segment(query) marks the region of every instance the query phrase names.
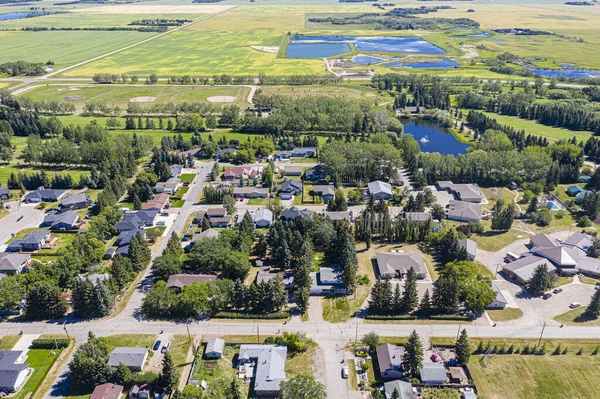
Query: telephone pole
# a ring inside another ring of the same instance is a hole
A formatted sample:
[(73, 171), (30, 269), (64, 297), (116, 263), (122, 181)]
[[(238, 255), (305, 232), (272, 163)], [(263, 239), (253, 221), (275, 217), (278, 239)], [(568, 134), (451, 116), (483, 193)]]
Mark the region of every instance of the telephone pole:
[(67, 321), (63, 322), (63, 328), (67, 336), (68, 341), (70, 341), (70, 337), (67, 330), (66, 326), (66, 322)]
[(186, 319), (186, 325), (188, 336), (189, 341), (191, 342), (192, 340), (189, 328), (189, 319), (190, 318)]
[(544, 320), (544, 322), (543, 327), (541, 333), (538, 344), (538, 348), (541, 344), (541, 343), (544, 331), (547, 324)]

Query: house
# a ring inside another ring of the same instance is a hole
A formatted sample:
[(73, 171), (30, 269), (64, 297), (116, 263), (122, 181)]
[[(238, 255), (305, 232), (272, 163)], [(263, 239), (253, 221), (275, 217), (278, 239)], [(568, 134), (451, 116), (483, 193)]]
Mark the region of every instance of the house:
[(261, 267), (260, 271), (257, 274), (255, 281), (256, 284), (264, 283), (269, 282), (274, 279), (279, 275), (281, 275), (283, 280), (284, 287), (287, 289), (293, 289), (293, 284), (294, 278), (292, 273), (284, 272), (279, 273), (271, 272), (269, 266), (265, 267)]
[(194, 283), (200, 283), (217, 280), (217, 275), (201, 274), (175, 274), (169, 276), (167, 283), (167, 287), (172, 288), (176, 288), (181, 289)]
[(78, 223), (79, 218), (79, 214), (77, 212), (70, 210), (62, 213), (47, 214), (42, 222), (41, 227), (50, 227), (51, 230), (72, 230), (76, 228)]
[(139, 229), (145, 227), (149, 227), (153, 226), (158, 215), (159, 210), (155, 208), (151, 209), (145, 209), (138, 211), (128, 212), (124, 214), (122, 221), (116, 223), (113, 227), (119, 231), (132, 230)]
[(397, 391), (399, 395), (398, 398), (401, 399), (417, 399), (413, 391), (412, 385), (410, 383), (400, 380), (395, 380), (384, 383), (385, 399), (390, 399), (394, 398), (394, 391)]
[(451, 383), (465, 385), (469, 383), (468, 377), (467, 376), (463, 368), (461, 367), (449, 367), (450, 381)]
[(116, 250), (116, 248), (108, 248), (105, 252), (103, 256), (104, 261), (105, 260), (109, 260), (111, 259), (115, 256)]
[(107, 364), (112, 367), (118, 367), (122, 363), (128, 368), (133, 371), (141, 371), (148, 357), (148, 351), (146, 348), (128, 347), (116, 347), (110, 354)]
[(247, 178), (248, 179), (252, 179), (259, 178), (261, 174), (260, 169), (255, 166), (247, 165), (245, 166), (241, 166), (225, 169), (222, 178), (229, 181), (237, 179)]
[(316, 156), (317, 154), (317, 148), (315, 147), (297, 147), (293, 149), (293, 157), (298, 157), (311, 158)]
[(472, 184), (452, 184), (451, 190), (457, 199), (461, 201), (477, 203), (481, 203), (484, 197), (478, 187)]
[(90, 399), (119, 399), (123, 392), (124, 387), (123, 386), (110, 383), (106, 383), (95, 387)]
[(23, 363), (25, 360), (25, 355), (23, 351), (2, 350), (0, 353), (0, 391), (3, 391), (7, 393), (18, 391), (22, 386), (27, 378), (29, 371), (28, 365)]
[(153, 198), (143, 204), (142, 205), (142, 210), (156, 210), (161, 213), (164, 209), (169, 207), (170, 201), (169, 194), (165, 192), (158, 194)]
[(61, 209), (67, 209), (71, 210), (86, 209), (88, 206), (89, 201), (84, 193), (77, 193), (79, 194), (74, 194), (67, 197), (63, 200), (60, 206)]
[(582, 188), (575, 185), (573, 185), (568, 187), (567, 186), (566, 192), (569, 196), (574, 197), (581, 192), (584, 191)]
[(170, 165), (171, 175), (172, 173), (172, 178), (176, 178), (181, 175), (183, 168), (183, 166), (178, 164), (172, 164), (174, 165)]
[(488, 309), (504, 309), (507, 305), (508, 303), (506, 299), (501, 291), (494, 282), (493, 284), (492, 282), (492, 288), (493, 290), (496, 294), (496, 296), (492, 303), (491, 303), (485, 308)]
[(285, 220), (294, 220), (299, 217), (303, 217), (308, 218), (312, 217), (313, 212), (306, 208), (302, 210), (295, 206), (290, 207), (284, 210), (280, 213), (280, 219)]
[(194, 233), (192, 236), (191, 242), (194, 243), (207, 239), (218, 238), (219, 234), (217, 230), (210, 228), (200, 233)]
[(141, 228), (136, 229), (121, 231), (117, 237), (117, 238), (114, 243), (115, 246), (120, 246), (129, 245), (131, 241), (131, 239), (139, 233), (145, 238), (146, 234), (146, 233), (145, 229)]
[(576, 195), (575, 199), (575, 203), (579, 205), (581, 205), (590, 191), (586, 190), (582, 190)]
[(422, 384), (429, 385), (438, 385), (445, 384), (448, 380), (445, 368), (443, 364), (437, 363), (424, 363), (420, 371), (420, 377)]
[(256, 227), (262, 228), (269, 227), (273, 221), (273, 212), (267, 208), (262, 208), (250, 214), (254, 223)]
[(382, 379), (398, 379), (403, 377), (402, 361), (405, 353), (405, 348), (401, 346), (397, 346), (389, 344), (381, 344), (376, 347), (377, 361)]
[(301, 167), (286, 167), (284, 171), (286, 177), (287, 176), (302, 176), (303, 172), (303, 168)]
[(296, 195), (301, 195), (303, 190), (303, 185), (301, 181), (290, 179), (283, 182), (279, 191), (279, 195), (282, 199), (286, 200), (290, 200)]
[(345, 295), (347, 291), (341, 276), (341, 269), (334, 267), (321, 267), (319, 272), (314, 272), (310, 273), (312, 283), (309, 294), (319, 296), (326, 296)]
[(467, 238), (464, 238), (459, 240), (459, 246), (466, 249), (467, 255), (469, 260), (474, 261), (476, 257), (477, 253), (477, 243), (474, 241)]
[(201, 224), (206, 214), (206, 212), (204, 211), (199, 211), (195, 213), (195, 215), (193, 221), (194, 224)]
[(292, 157), (293, 153), (292, 151), (279, 151), (275, 153), (274, 158), (276, 160), (286, 159), (290, 159)]
[(180, 186), (180, 179), (174, 177), (172, 178), (171, 178), (165, 182), (160, 182), (156, 183), (154, 191), (157, 193), (161, 193), (174, 194)]
[(0, 200), (5, 201), (9, 199), (10, 197), (10, 192), (8, 188), (0, 188)]
[(518, 184), (515, 182), (513, 181), (509, 183), (507, 187), (509, 188), (507, 189), (513, 190), (517, 190), (518, 188)]
[(220, 207), (218, 208), (209, 208), (206, 212), (206, 217), (207, 217), (209, 221), (213, 218), (221, 218), (227, 215), (227, 211), (226, 208)]
[(205, 350), (204, 355), (206, 359), (218, 359), (222, 357), (223, 352), (225, 344), (225, 340), (218, 338), (208, 339)]
[(560, 244), (558, 240), (553, 237), (548, 235), (544, 233), (540, 233), (531, 237), (530, 238), (529, 246), (533, 248), (534, 247), (555, 247), (559, 245)]
[(30, 255), (26, 254), (9, 253), (5, 252), (0, 252), (0, 274), (9, 275), (20, 274), (31, 263), (31, 259)]
[(367, 194), (369, 196), (373, 196), (375, 200), (391, 200), (393, 197), (393, 192), (391, 184), (378, 180), (368, 183)]
[(223, 228), (227, 227), (231, 225), (232, 217), (228, 215), (221, 217), (211, 217), (209, 221), (211, 227), (219, 227)]
[(268, 345), (253, 344), (249, 345), (241, 345), (238, 358), (239, 370), (238, 374), (245, 375), (245, 378), (253, 380), (251, 388), (258, 397), (277, 397), (279, 394), (281, 382), (287, 381), (285, 370), (285, 365), (287, 358), (287, 347), (280, 345)]
[(66, 194), (68, 190), (62, 190), (46, 189), (42, 187), (25, 195), (22, 201), (26, 203), (52, 202), (57, 202), (63, 198)]
[(454, 184), (452, 181), (438, 181), (436, 184), (438, 191), (451, 191)]
[(446, 207), (446, 211), (447, 219), (462, 222), (479, 222), (481, 219), (481, 204), (469, 202), (454, 200), (450, 200)]
[(416, 223), (423, 224), (427, 223), (432, 220), (431, 214), (427, 212), (402, 212), (398, 217), (407, 221)]
[(232, 154), (230, 155), (235, 155), (237, 151), (235, 148), (226, 148), (216, 152), (214, 156), (216, 160), (220, 160), (223, 155), (228, 152)]
[(410, 268), (413, 268), (416, 274), (417, 278), (424, 279), (427, 275), (427, 269), (420, 253), (394, 252), (376, 252), (377, 266), (379, 274), (383, 279), (392, 278), (398, 275), (401, 279), (404, 277)]
[(345, 220), (349, 222), (349, 223), (353, 223), (354, 221), (353, 215), (352, 211), (325, 211), (324, 213), (323, 211), (323, 216), (329, 217), (332, 221), (341, 220)]
[(325, 180), (327, 177), (327, 171), (325, 165), (319, 164), (305, 171), (305, 179), (311, 181), (318, 181)]
[(587, 252), (589, 248), (592, 244), (592, 237), (589, 235), (582, 232), (575, 232), (563, 242), (563, 245), (579, 249), (582, 251)]
[(241, 188), (236, 186), (233, 191), (235, 198), (267, 198), (270, 192), (269, 188), (245, 187)]
[(335, 194), (335, 187), (332, 185), (315, 185), (312, 190), (313, 196), (320, 196), (323, 200), (326, 203), (333, 199)]
[(129, 250), (130, 246), (129, 245), (126, 245), (118, 247), (114, 253), (113, 257), (120, 256), (128, 257), (129, 255)]
[(502, 266), (506, 275), (524, 285), (530, 280), (534, 273), (535, 268), (543, 264), (547, 265), (549, 271), (555, 273), (559, 270), (548, 260), (539, 256), (531, 255), (529, 256), (525, 256), (515, 261)]
[(578, 178), (578, 182), (582, 183), (586, 183), (586, 184), (591, 182), (592, 178), (591, 176), (587, 175), (582, 175)]
[(37, 251), (48, 245), (53, 245), (55, 239), (52, 235), (49, 230), (35, 230), (30, 233), (26, 235), (22, 238), (16, 238), (11, 241), (6, 248), (6, 252), (32, 252)]

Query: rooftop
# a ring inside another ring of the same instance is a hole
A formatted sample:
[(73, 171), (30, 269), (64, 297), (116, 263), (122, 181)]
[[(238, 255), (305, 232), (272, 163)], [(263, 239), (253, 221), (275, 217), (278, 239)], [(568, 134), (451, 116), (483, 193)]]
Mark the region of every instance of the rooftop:
[(200, 283), (210, 281), (217, 280), (217, 275), (199, 274), (175, 274), (168, 277), (167, 287), (171, 287), (182, 288), (186, 286), (192, 285), (194, 283)]
[(380, 273), (393, 274), (397, 273), (404, 274), (412, 267), (417, 274), (426, 274), (427, 270), (420, 253), (410, 253), (406, 252), (402, 253), (392, 252), (377, 252), (376, 256), (378, 268)]
[(391, 184), (381, 181), (380, 182), (379, 180), (368, 183), (368, 190), (370, 194), (382, 193), (386, 193), (391, 195), (393, 193), (392, 189)]
[(240, 345), (239, 359), (244, 360), (255, 360), (256, 363), (255, 368), (254, 391), (279, 391), (281, 382), (287, 380), (285, 372), (285, 365), (287, 358), (287, 347), (276, 345)]
[(121, 363), (128, 367), (137, 367), (141, 368), (144, 364), (148, 351), (146, 348), (128, 347), (117, 347), (112, 351), (110, 355), (107, 363), (109, 366), (116, 367)]

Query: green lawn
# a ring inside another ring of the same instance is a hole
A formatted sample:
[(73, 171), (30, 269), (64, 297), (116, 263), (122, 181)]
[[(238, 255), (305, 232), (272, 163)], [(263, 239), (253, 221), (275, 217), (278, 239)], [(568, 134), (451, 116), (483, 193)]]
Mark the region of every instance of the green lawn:
[(155, 233), (158, 237), (162, 236), (162, 235), (166, 229), (166, 226), (156, 226), (146, 230), (147, 235), (150, 234)]
[(522, 310), (517, 308), (507, 308), (503, 309), (497, 309), (487, 310), (488, 313), (491, 319), (497, 322), (515, 320), (523, 316)]
[(33, 373), (29, 378), (23, 387), (14, 397), (16, 399), (21, 399), (28, 398), (35, 395), (37, 390), (42, 383), (46, 375), (61, 352), (61, 350), (31, 349), (27, 354), (26, 362), (29, 366), (29, 367), (34, 369)]
[(20, 335), (5, 335), (0, 338), (0, 350), (8, 350), (12, 349), (15, 344), (17, 343), (20, 338)]
[(188, 335), (178, 334), (180, 335), (175, 335), (168, 350), (172, 357), (174, 363), (177, 368), (181, 372), (186, 364), (186, 358), (189, 350), (192, 343), (189, 339)]
[(180, 177), (181, 184), (182, 183), (192, 183), (194, 179), (196, 176), (196, 174), (182, 174)]
[(589, 326), (600, 326), (600, 319), (596, 318), (588, 318), (584, 313), (588, 306), (583, 306), (578, 308), (570, 310), (567, 312), (554, 317), (554, 320), (558, 322), (566, 325)]
[(348, 298), (344, 297), (338, 297), (336, 298), (324, 298), (322, 302), (323, 304), (323, 317), (325, 321), (333, 323), (339, 323), (344, 322), (351, 317), (350, 304)]
[(482, 223), (485, 227), (485, 231), (481, 234), (474, 234), (469, 238), (478, 244), (478, 248), (486, 251), (493, 252), (497, 251), (505, 247), (515, 241), (529, 236), (525, 232), (513, 229), (506, 231), (494, 231), (490, 230), (491, 222), (486, 220), (481, 220)]
[(180, 208), (184, 205), (185, 201), (186, 200), (180, 199), (178, 199), (171, 202), (171, 208)]
[(140, 347), (150, 349), (151, 351), (157, 337), (155, 334), (119, 334), (106, 337), (111, 352), (115, 347)]

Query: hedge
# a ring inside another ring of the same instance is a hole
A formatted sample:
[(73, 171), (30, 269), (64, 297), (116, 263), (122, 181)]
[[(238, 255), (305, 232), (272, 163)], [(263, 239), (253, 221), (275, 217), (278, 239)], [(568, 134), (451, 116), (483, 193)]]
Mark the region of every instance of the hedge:
[(417, 319), (417, 316), (411, 315), (369, 315), (365, 317), (367, 318), (365, 319), (375, 320), (413, 320)]
[(245, 313), (227, 312), (217, 312), (212, 318), (231, 319), (285, 319), (290, 317), (290, 313), (286, 312), (279, 312), (264, 314)]
[(70, 343), (68, 339), (33, 339), (31, 347), (33, 349), (56, 349), (54, 348), (60, 349), (68, 347)]
[(436, 320), (447, 320), (466, 321), (471, 321), (471, 317), (464, 315), (433, 315), (429, 317), (431, 318), (429, 319)]

